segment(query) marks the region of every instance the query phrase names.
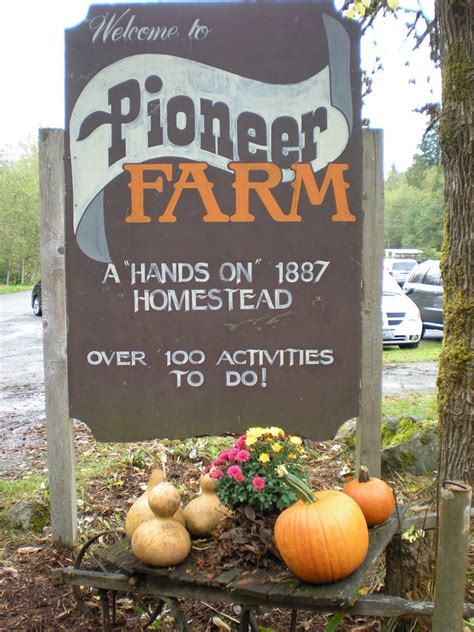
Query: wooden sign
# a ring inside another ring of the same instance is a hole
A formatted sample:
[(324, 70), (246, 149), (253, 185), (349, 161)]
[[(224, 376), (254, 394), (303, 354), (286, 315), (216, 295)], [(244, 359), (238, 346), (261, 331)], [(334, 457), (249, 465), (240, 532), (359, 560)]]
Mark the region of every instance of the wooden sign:
[(67, 153), (66, 254), (70, 415), (87, 423), (98, 439), (117, 441), (241, 432), (251, 425), (277, 425), (315, 439), (329, 438), (344, 420), (358, 415), (360, 390), (361, 316), (361, 157), (359, 27), (340, 18), (327, 3), (227, 4), (184, 4), (99, 5), (91, 7), (88, 17), (66, 34)]

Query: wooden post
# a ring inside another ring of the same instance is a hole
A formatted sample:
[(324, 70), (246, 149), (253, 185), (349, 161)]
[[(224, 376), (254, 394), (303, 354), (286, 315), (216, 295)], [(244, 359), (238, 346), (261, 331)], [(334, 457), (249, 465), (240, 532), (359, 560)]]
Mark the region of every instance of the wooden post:
[(439, 513), (439, 526), (435, 584), (435, 590), (433, 620), (433, 632), (460, 632), (464, 629), (463, 622), (463, 607), (467, 566), (470, 520), (470, 508), (472, 493), (471, 487), (464, 482), (445, 482), (441, 490)]
[(383, 346), (381, 305), (382, 289), (383, 247), (384, 184), (383, 175), (383, 130), (363, 130), (363, 243), (362, 266), (362, 343), (361, 356), (362, 360), (360, 416), (357, 421), (356, 436), (356, 476), (361, 465), (366, 465), (373, 476), (380, 476), (381, 466), (381, 411), (382, 389), (382, 350)]
[(39, 136), (41, 256), (44, 369), (50, 503), (53, 539), (57, 544), (71, 546), (76, 542), (77, 530), (77, 514), (73, 425), (69, 415), (67, 364), (67, 328), (65, 286), (65, 241), (64, 236), (65, 198), (64, 149), (64, 134), (63, 130), (41, 129)]

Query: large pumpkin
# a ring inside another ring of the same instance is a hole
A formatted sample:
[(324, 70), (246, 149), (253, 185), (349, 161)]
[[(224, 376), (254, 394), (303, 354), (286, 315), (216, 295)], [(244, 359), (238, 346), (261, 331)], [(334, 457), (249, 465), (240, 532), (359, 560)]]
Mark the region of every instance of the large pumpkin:
[(388, 485), (380, 479), (375, 477), (370, 477), (368, 469), (363, 466), (360, 469), (359, 478), (352, 478), (345, 484), (342, 491), (356, 501), (362, 510), (367, 521), (368, 526), (374, 526), (385, 522), (393, 512), (395, 504), (394, 494)]
[(276, 522), (274, 533), (276, 545), (285, 563), (297, 577), (311, 583), (327, 583), (336, 581), (349, 575), (357, 569), (365, 559), (368, 549), (368, 528), (363, 514), (356, 502), (341, 492), (334, 490), (319, 491), (316, 499), (307, 487), (309, 494), (281, 513)]

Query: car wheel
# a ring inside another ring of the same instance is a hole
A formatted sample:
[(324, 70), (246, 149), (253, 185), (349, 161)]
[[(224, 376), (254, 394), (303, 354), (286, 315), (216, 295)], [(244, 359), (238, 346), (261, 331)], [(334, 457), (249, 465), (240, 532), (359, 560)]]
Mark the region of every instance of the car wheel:
[(403, 345), (399, 345), (399, 346), (402, 350), (403, 348), (412, 349), (418, 348), (419, 344), (419, 342), (415, 342), (417, 343), (411, 343)]
[(35, 296), (33, 300), (33, 304), (32, 305), (34, 314), (37, 316), (41, 316), (42, 314), (41, 304), (38, 296)]

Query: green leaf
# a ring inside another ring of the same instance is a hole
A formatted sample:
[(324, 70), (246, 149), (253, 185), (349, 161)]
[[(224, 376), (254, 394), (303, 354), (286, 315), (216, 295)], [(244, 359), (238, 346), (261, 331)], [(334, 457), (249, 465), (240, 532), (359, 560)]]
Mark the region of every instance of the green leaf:
[(399, 1), (397, 0), (387, 0), (387, 6), (394, 11), (398, 8), (399, 4)]
[(339, 624), (346, 615), (344, 612), (339, 612), (335, 614), (334, 614), (325, 629), (325, 632), (335, 632)]

